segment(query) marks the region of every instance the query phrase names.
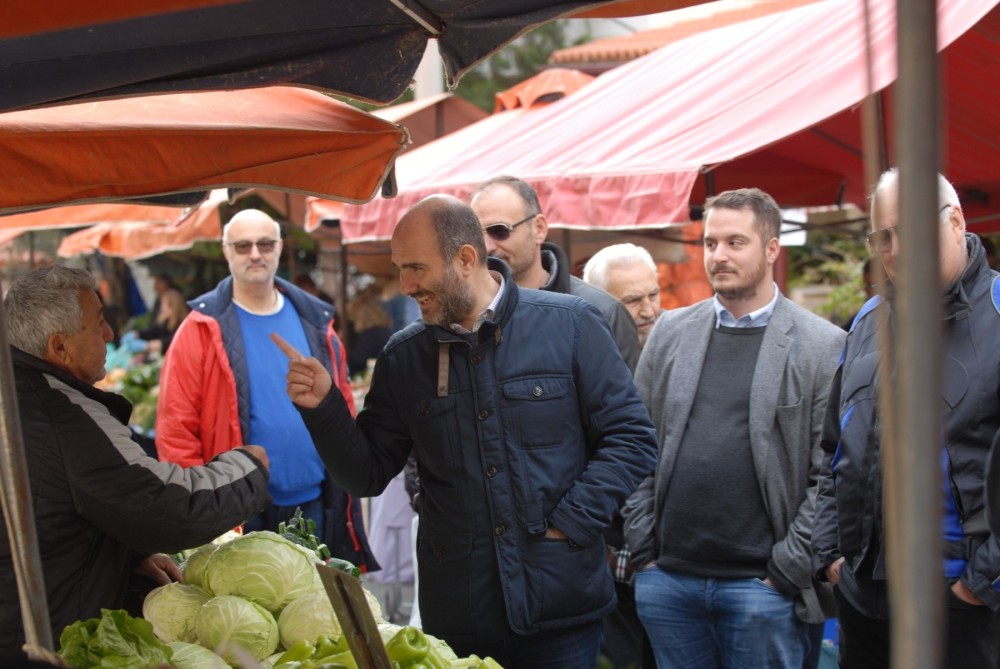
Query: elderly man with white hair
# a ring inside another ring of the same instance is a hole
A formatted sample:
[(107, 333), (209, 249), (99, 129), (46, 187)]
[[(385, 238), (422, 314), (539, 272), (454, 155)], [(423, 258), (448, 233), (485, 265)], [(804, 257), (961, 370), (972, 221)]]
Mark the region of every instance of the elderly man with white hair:
[(646, 249), (631, 243), (622, 243), (603, 248), (586, 263), (583, 274), (584, 281), (609, 293), (624, 305), (636, 323), (641, 347), (644, 344), (661, 311), (657, 269), (652, 257)]

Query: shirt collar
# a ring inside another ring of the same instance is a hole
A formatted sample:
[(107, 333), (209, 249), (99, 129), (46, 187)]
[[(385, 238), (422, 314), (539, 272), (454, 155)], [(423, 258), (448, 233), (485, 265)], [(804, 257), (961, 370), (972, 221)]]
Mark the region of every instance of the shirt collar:
[(456, 323), (450, 324), (450, 329), (458, 334), (470, 334), (478, 331), (484, 322), (495, 319), (496, 309), (503, 294), (505, 285), (504, 279), (501, 273), (491, 270), (490, 273), (494, 280), (499, 284), (499, 288), (494, 298), (489, 304), (478, 316), (475, 320), (471, 331), (465, 328), (460, 324)]
[(766, 305), (737, 319), (733, 316), (731, 312), (723, 306), (717, 295), (712, 298), (717, 317), (716, 328), (722, 326), (738, 328), (763, 327), (768, 324), (776, 306), (780, 292), (776, 283), (774, 287), (774, 295), (771, 301)]

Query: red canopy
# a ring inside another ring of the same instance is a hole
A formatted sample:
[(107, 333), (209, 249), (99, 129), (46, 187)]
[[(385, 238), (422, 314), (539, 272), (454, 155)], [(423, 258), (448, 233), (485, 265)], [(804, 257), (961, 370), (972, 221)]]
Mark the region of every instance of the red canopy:
[[(379, 199), (360, 207), (346, 207), (342, 228), (366, 230), (368, 238), (387, 237), (404, 211), (424, 196), (439, 191), (465, 197), (476, 184), (499, 173), (523, 177), (536, 187), (551, 223), (579, 229), (657, 228), (690, 221), (689, 205), (702, 203), (706, 189), (705, 173), (714, 178), (714, 192), (737, 186), (758, 186), (769, 191), (785, 206), (863, 202), (865, 191), (857, 119), (852, 109), (867, 93), (863, 4), (855, 0), (829, 0), (695, 35), (604, 74), (580, 92), (506, 125), (491, 135), (448, 156), (441, 155), (434, 171), (399, 173), (399, 196), (392, 200)], [(946, 171), (962, 187), (1000, 194), (1000, 142), (996, 142), (994, 111), (1000, 104), (995, 72), (1000, 64), (996, 11), (969, 32), (996, 4), (996, 0), (940, 0), (939, 5), (939, 41), (942, 48), (966, 35), (945, 53)], [(875, 89), (886, 88), (896, 77), (895, 0), (869, 0)]]

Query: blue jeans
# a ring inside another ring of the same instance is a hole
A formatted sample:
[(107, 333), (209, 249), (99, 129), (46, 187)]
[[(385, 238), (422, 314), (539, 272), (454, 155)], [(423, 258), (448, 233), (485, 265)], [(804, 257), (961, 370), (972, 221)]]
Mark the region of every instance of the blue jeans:
[(778, 592), (759, 579), (721, 579), (693, 576), (651, 567), (636, 574), (635, 583), (637, 610), (649, 637), (659, 669), (801, 669), (809, 646), (805, 625), (795, 615), (793, 599)]

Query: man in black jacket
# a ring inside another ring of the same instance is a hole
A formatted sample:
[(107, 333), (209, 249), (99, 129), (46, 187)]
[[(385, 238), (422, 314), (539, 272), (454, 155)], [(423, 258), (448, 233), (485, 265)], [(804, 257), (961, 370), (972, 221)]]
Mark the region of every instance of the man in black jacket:
[[(968, 232), (955, 188), (939, 175), (940, 267), (927, 269), (939, 273), (941, 294), (926, 297), (943, 305), (941, 405), (943, 409), (941, 465), (945, 476), (943, 492), (945, 555), (941, 555), (946, 579), (941, 591), (947, 593), (946, 666), (953, 669), (996, 668), (1000, 659), (1000, 594), (995, 585), (1000, 568), (1000, 540), (984, 524), (984, 467), (1000, 421), (1000, 349), (997, 345), (998, 316), (990, 294), (997, 273), (990, 270), (980, 239)], [(847, 669), (890, 666), (889, 602), (887, 581), (892, 577), (887, 562), (887, 536), (882, 514), (881, 431), (878, 402), (879, 330), (894, 327), (895, 300), (889, 289), (886, 305), (876, 308), (882, 297), (876, 296), (867, 303), (853, 323), (831, 392), (822, 440), (824, 459), (812, 536), (813, 564), (818, 576), (837, 586), (838, 612), (841, 628), (840, 667)], [(908, 234), (910, 222), (899, 219), (897, 170), (884, 173), (872, 197), (870, 245), (873, 254), (879, 257), (891, 282), (896, 284), (900, 249), (898, 236)]]
[[(104, 377), (106, 344), (112, 337), (92, 275), (82, 270), (53, 266), (26, 274), (12, 284), (4, 301), (33, 508), (53, 636), (57, 639), (65, 626), (78, 620), (100, 616), (101, 609), (122, 608), (133, 571), (162, 585), (181, 578), (180, 571), (164, 553), (200, 546), (257, 514), (270, 500), (267, 490), (269, 460), (260, 446), (244, 446), (221, 455), (205, 465), (187, 469), (146, 456), (128, 425), (132, 405), (119, 395), (97, 389), (92, 385)], [(0, 657), (16, 653), (24, 639), (8, 529), (0, 517)]]

